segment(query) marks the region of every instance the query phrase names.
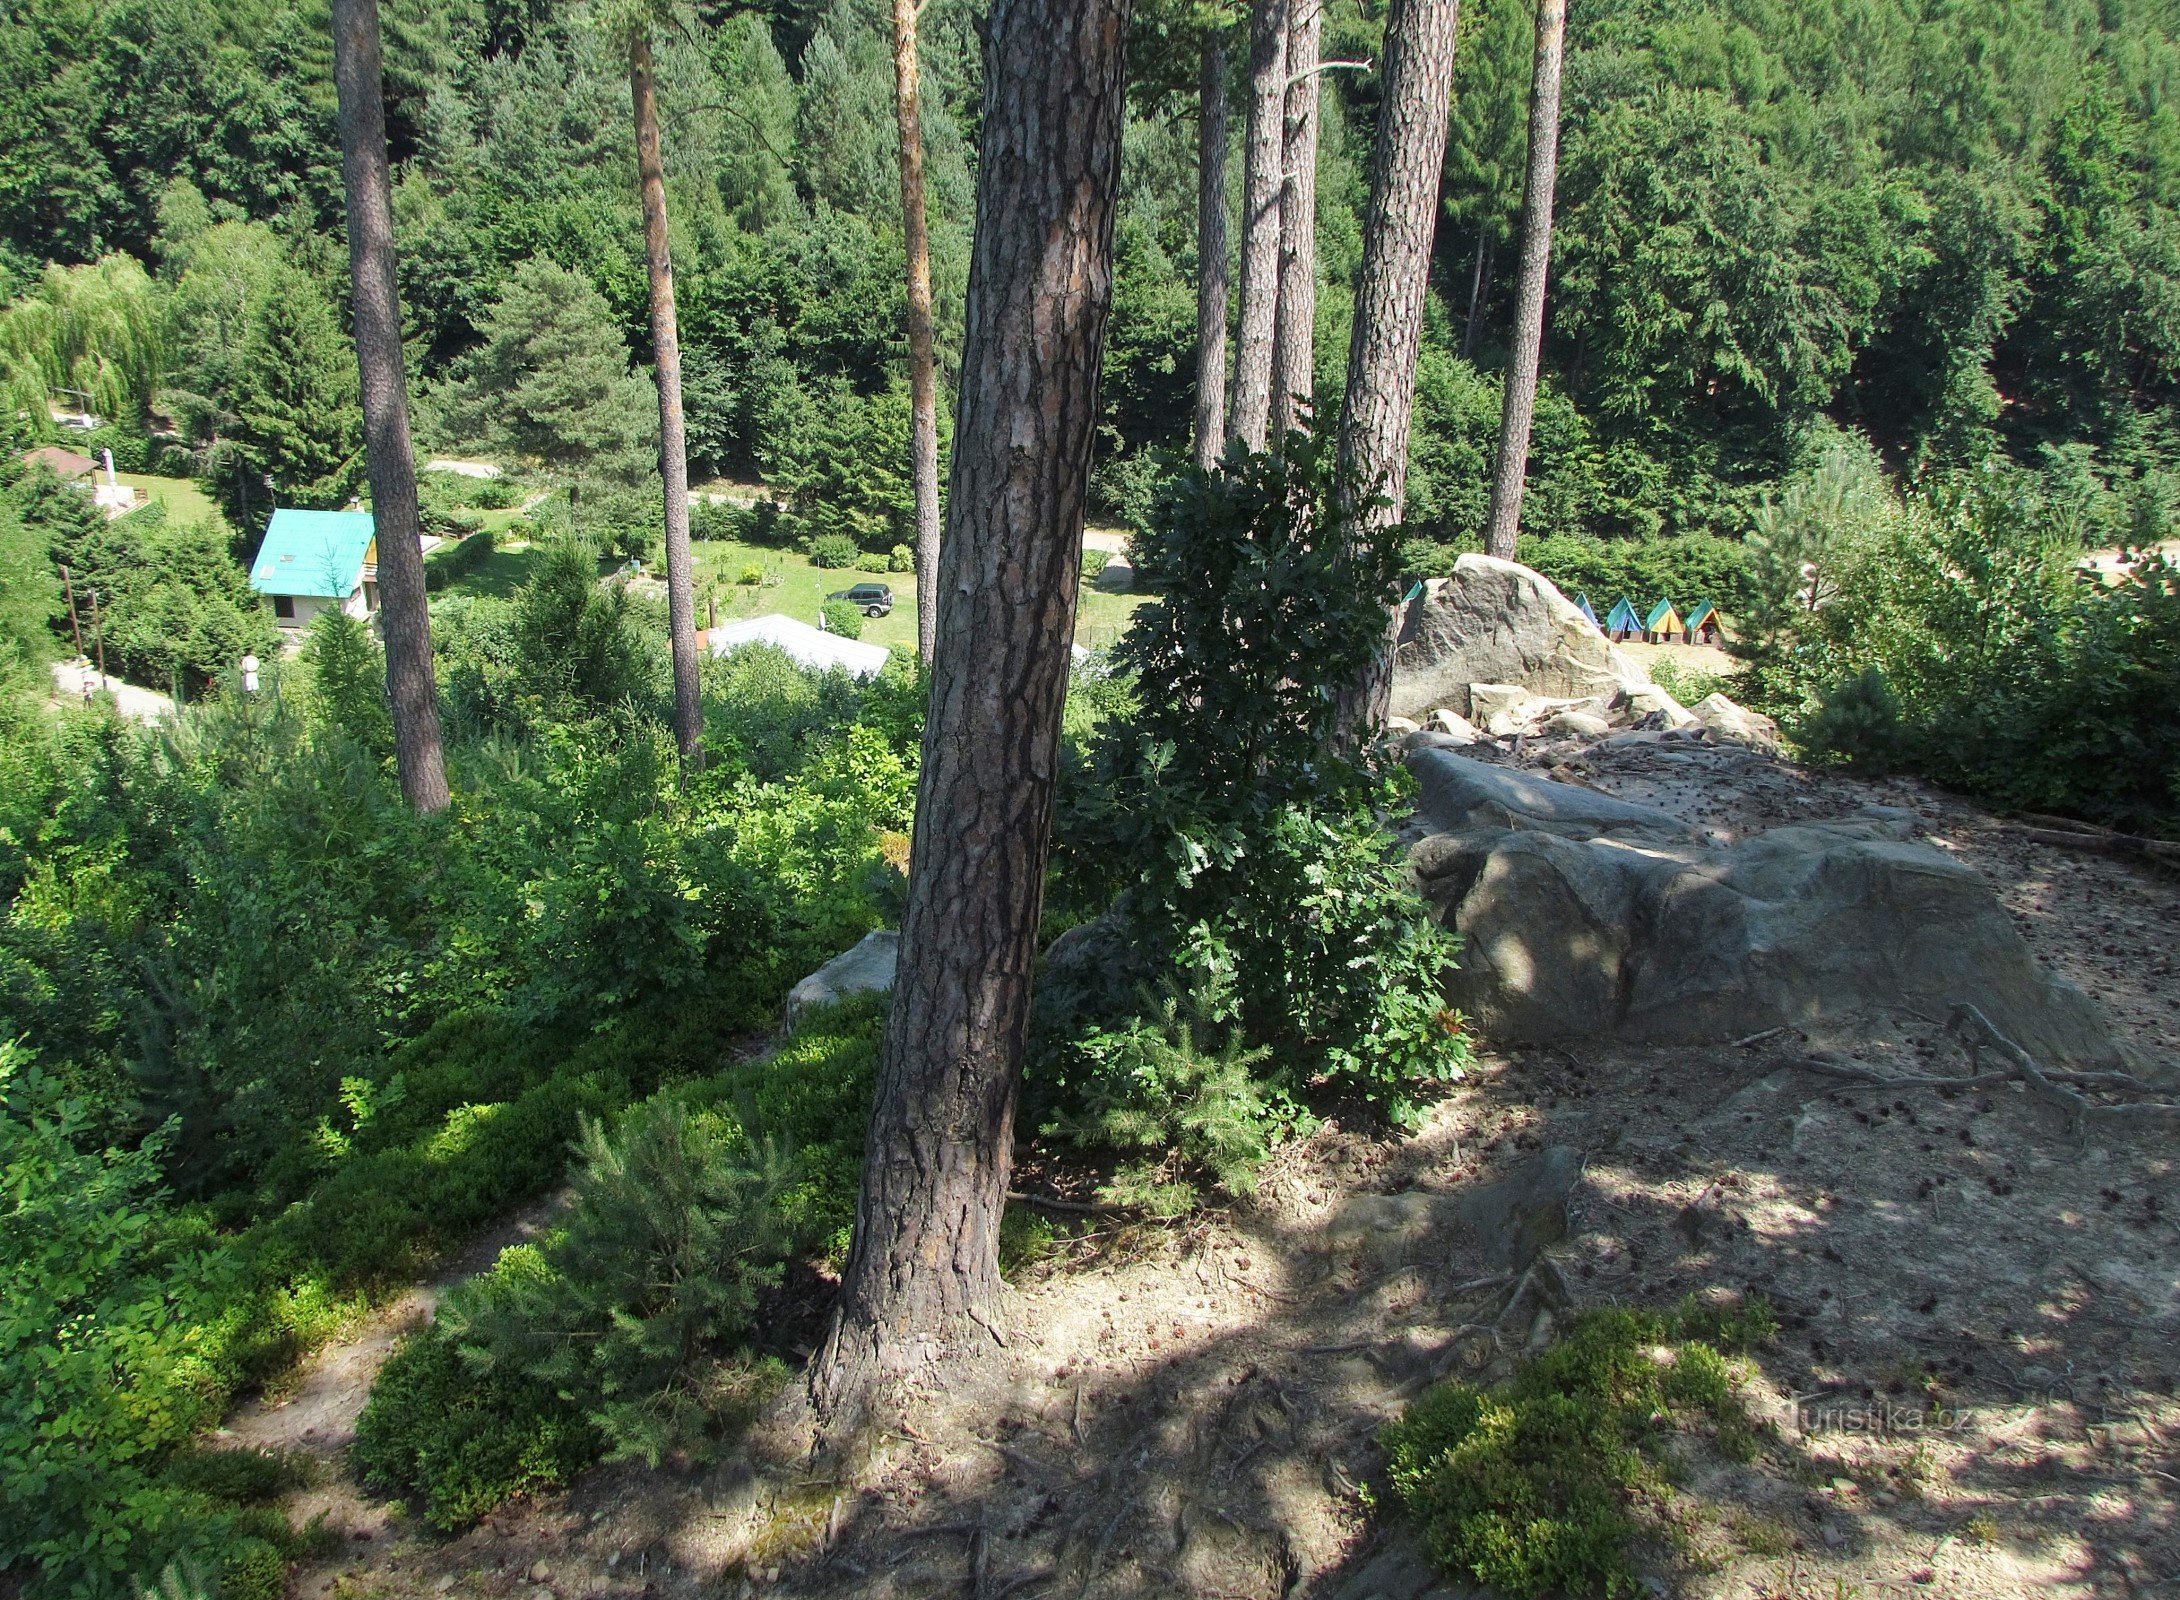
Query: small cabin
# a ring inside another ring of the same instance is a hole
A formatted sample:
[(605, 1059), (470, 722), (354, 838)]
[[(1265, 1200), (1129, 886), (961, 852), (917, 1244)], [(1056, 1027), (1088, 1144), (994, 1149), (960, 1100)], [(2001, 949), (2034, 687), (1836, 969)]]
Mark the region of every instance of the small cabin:
[(1600, 623), (1596, 613), (1586, 594), (1582, 593), (1577, 596), (1575, 603), (1577, 608), (1592, 627), (1599, 627)]
[(1643, 622), (1642, 632), (1646, 642), (1655, 643), (1686, 642), (1687, 627), (1670, 599), (1662, 599), (1652, 609)]
[(373, 515), (367, 512), (312, 511), (284, 508), (274, 511), (251, 569), (251, 589), (270, 598), (277, 625), (285, 632), (303, 631), (324, 611), (337, 609), (359, 619), (368, 619), (377, 608)]
[(1642, 631), (1642, 619), (1630, 599), (1622, 595), (1611, 609), (1603, 626), (1608, 637), (1615, 641), (1626, 641)]
[(1685, 619), (1686, 636), (1690, 642), (1709, 645), (1718, 645), (1723, 637), (1719, 614), (1711, 602), (1704, 600), (1692, 607)]

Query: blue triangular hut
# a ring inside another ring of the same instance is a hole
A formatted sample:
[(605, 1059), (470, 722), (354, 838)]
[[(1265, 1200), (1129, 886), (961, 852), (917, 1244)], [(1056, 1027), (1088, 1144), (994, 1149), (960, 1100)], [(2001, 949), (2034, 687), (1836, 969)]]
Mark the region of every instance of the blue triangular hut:
[(1599, 626), (1598, 617), (1585, 593), (1578, 595), (1575, 602), (1579, 611), (1593, 627)]
[(1604, 630), (1613, 640), (1625, 640), (1642, 630), (1642, 619), (1629, 598), (1623, 595), (1612, 607), (1604, 624)]

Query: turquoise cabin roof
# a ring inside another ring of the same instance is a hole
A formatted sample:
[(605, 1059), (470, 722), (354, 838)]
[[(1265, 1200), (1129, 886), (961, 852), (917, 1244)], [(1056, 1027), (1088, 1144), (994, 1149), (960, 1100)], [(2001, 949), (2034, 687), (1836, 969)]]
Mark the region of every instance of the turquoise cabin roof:
[(1613, 606), (1607, 618), (1606, 627), (1614, 631), (1638, 629), (1641, 625), (1641, 617), (1629, 599), (1623, 595)]
[(1584, 592), (1578, 595), (1575, 602), (1579, 610), (1592, 626), (1598, 626), (1598, 617), (1587, 596)]
[(1668, 617), (1677, 617), (1676, 609), (1670, 599), (1661, 599), (1653, 608), (1644, 623), (1645, 630), (1657, 630)]
[(1686, 626), (1692, 630), (1716, 615), (1716, 609), (1711, 602), (1704, 600), (1697, 603), (1687, 614), (1684, 620)]
[(273, 513), (251, 571), (251, 587), (258, 593), (279, 596), (326, 596), (344, 599), (355, 591), (376, 530), (371, 513), (314, 511), (283, 508)]

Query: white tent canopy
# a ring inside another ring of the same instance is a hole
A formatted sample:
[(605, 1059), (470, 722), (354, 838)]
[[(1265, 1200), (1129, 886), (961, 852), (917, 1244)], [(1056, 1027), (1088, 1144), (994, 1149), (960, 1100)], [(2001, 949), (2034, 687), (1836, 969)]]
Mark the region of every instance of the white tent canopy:
[(720, 657), (748, 644), (768, 644), (780, 649), (805, 670), (822, 671), (840, 668), (859, 678), (872, 678), (883, 670), (892, 653), (887, 647), (846, 638), (776, 613), (719, 625), (708, 632), (711, 654)]

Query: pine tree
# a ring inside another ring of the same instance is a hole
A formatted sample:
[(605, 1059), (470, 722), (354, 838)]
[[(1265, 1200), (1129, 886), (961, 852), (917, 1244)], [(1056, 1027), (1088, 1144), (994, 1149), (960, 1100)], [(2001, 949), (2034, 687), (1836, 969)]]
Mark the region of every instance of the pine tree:
[(248, 337), (235, 408), (234, 438), (249, 474), (270, 486), (271, 504), (253, 503), (251, 511), (268, 514), (273, 505), (336, 510), (351, 500), (362, 480), (362, 419), (353, 346), (340, 329), (323, 289), (299, 270), (289, 269), (263, 304)]

